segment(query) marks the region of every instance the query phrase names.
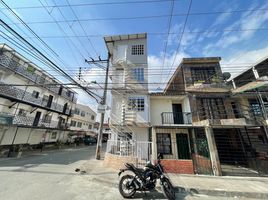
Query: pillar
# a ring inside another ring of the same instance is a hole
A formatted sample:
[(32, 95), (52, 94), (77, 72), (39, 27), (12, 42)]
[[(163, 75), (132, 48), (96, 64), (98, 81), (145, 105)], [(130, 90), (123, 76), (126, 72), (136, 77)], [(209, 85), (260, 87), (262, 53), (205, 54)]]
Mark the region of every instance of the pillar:
[(151, 157), (152, 161), (153, 161), (157, 159), (157, 147), (156, 134), (156, 130), (153, 126), (152, 128), (152, 159)]
[(218, 153), (214, 136), (213, 129), (210, 127), (205, 127), (205, 132), (208, 144), (210, 155), (211, 162), (212, 166), (213, 174), (216, 176), (221, 176), (221, 168), (219, 159), (218, 154)]

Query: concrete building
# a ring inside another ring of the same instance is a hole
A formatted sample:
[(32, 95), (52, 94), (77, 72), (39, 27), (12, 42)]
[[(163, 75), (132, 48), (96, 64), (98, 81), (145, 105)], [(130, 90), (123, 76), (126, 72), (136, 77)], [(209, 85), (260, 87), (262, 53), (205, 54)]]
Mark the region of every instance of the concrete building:
[(96, 121), (96, 113), (89, 107), (85, 105), (80, 104), (76, 104), (73, 114), (70, 120), (70, 126), (71, 134), (80, 135), (90, 135), (95, 136), (96, 134), (95, 130), (94, 129), (94, 125)]
[(111, 61), (112, 65), (110, 69), (110, 76), (112, 80), (112, 102), (110, 118), (111, 139), (131, 140), (140, 141), (148, 141), (149, 111), (148, 80), (147, 44), (147, 34), (142, 34), (121, 35), (115, 36), (108, 36), (104, 38), (108, 50), (111, 56)]
[(164, 158), (163, 163), (168, 171), (180, 173), (192, 173), (222, 175), (244, 174), (257, 169), (255, 161), (256, 157), (253, 153), (252, 139), (255, 138), (257, 133), (263, 137), (265, 136), (263, 128), (251, 113), (251, 108), (243, 105), (244, 100), (232, 95), (230, 86), (224, 82), (219, 62), (219, 57), (211, 57), (206, 58), (184, 58), (179, 66), (169, 81), (163, 93), (154, 93), (150, 95), (151, 107), (151, 121), (152, 129), (153, 159), (156, 159), (157, 153), (164, 153)]
[(40, 69), (33, 63), (18, 53), (6, 44), (0, 44), (0, 122), (1, 126), (0, 135), (0, 146), (9, 146), (12, 144), (23, 144), (34, 145), (43, 142), (54, 142), (58, 140), (65, 140), (67, 136), (66, 130), (70, 128), (68, 122), (77, 101), (77, 93), (66, 87), (52, 76)]

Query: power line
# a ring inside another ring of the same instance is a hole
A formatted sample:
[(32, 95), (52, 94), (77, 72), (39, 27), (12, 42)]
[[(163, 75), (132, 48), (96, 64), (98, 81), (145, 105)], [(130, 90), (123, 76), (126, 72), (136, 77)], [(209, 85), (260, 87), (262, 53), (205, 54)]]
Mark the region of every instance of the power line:
[[(75, 17), (78, 22), (78, 24), (79, 24), (81, 28), (84, 33), (84, 35), (88, 35), (87, 34), (79, 19), (74, 10), (70, 4), (68, 0), (66, 0), (71, 10)], [(89, 43), (91, 46), (96, 55), (98, 56), (98, 54), (94, 46), (93, 45), (93, 44), (89, 37), (87, 37), (87, 39), (89, 42)]]
[(55, 55), (58, 56), (58, 55), (54, 50), (53, 51), (49, 45), (48, 47), (48, 44), (41, 39), (28, 25), (12, 10), (3, 0), (1, 0), (1, 3), (16, 17), (30, 32), (34, 35), (35, 35), (36, 38), (45, 46)]
[(180, 35), (179, 41), (177, 47), (175, 51), (174, 58), (172, 64), (170, 68), (170, 72), (172, 69), (172, 68), (175, 63), (177, 56), (178, 52), (179, 52), (183, 36), (184, 36), (184, 33), (188, 19), (190, 12), (192, 4), (192, 0), (190, 0), (190, 1), (187, 13), (186, 18), (184, 22), (181, 37)]
[[(174, 1), (171, 2), (170, 16), (168, 22), (167, 34), (167, 38), (164, 45), (164, 52), (163, 50), (164, 54), (163, 63), (162, 70), (165, 66), (165, 62), (166, 58), (167, 48), (169, 37), (170, 30), (171, 26), (172, 19), (174, 6)], [(161, 79), (160, 83), (162, 80), (162, 76), (161, 74), (161, 78), (160, 81)]]
[[(131, 4), (145, 4), (154, 3), (169, 2), (173, 0), (153, 0), (147, 1), (141, 0), (143, 1), (120, 1), (108, 2), (90, 3), (89, 3), (71, 4), (72, 7), (78, 7), (91, 6), (108, 5), (114, 5)], [(26, 6), (24, 7), (11, 7), (14, 9), (36, 9), (41, 8), (43, 7), (37, 6)], [(66, 4), (61, 4), (63, 5), (58, 5), (58, 7), (67, 7), (70, 5)], [(54, 8), (54, 6), (49, 6), (48, 4), (47, 8)], [(174, 0), (177, 1), (179, 0)]]

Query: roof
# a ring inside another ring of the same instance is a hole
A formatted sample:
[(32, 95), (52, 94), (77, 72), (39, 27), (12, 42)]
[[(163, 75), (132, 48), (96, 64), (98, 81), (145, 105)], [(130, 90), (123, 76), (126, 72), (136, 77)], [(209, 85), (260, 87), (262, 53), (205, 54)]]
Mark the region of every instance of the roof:
[(156, 92), (148, 94), (151, 96), (174, 96), (185, 95), (185, 93), (181, 92), (183, 93), (167, 93), (159, 92)]
[(109, 52), (111, 53), (111, 44), (112, 46), (114, 42), (119, 41), (129, 40), (138, 39), (146, 39), (147, 37), (147, 33), (140, 33), (136, 34), (129, 34), (119, 35), (109, 36), (105, 36), (104, 39), (106, 46)]
[(193, 58), (183, 58), (181, 63), (183, 64), (190, 63), (208, 63), (219, 62), (221, 59), (221, 57), (195, 57)]
[(251, 70), (252, 70), (252, 68), (267, 60), (268, 58), (268, 56), (265, 57), (259, 60), (255, 63), (249, 66), (248, 68), (244, 70), (239, 74), (238, 74), (228, 81), (229, 82), (237, 78), (239, 78), (239, 76), (241, 76), (247, 72)]

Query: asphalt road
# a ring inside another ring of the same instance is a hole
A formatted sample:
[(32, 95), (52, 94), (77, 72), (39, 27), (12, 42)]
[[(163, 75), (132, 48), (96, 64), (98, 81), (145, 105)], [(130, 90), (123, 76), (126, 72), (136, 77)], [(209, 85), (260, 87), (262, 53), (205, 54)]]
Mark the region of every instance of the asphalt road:
[(81, 146), (83, 147), (78, 146), (77, 148), (73, 148), (58, 150), (53, 150), (40, 152), (36, 152), (32, 154), (24, 156), (20, 158), (2, 159), (0, 159), (0, 167), (17, 166), (22, 166), (32, 164), (30, 165), (51, 164), (68, 165), (75, 162), (82, 160), (88, 160), (92, 158), (94, 158), (95, 154), (96, 145), (91, 145), (93, 146)]

